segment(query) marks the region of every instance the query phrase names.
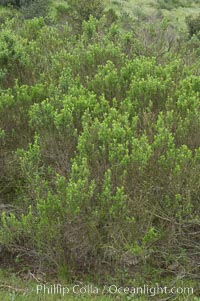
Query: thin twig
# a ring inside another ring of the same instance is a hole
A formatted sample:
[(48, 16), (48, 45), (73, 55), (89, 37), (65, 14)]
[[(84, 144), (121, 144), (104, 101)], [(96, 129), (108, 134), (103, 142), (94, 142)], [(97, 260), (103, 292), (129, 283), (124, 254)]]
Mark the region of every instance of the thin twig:
[(21, 292), (25, 293), (29, 290), (27, 289), (17, 288), (10, 285), (1, 284), (0, 287), (1, 288), (6, 289), (4, 288), (9, 289), (10, 289), (16, 292)]

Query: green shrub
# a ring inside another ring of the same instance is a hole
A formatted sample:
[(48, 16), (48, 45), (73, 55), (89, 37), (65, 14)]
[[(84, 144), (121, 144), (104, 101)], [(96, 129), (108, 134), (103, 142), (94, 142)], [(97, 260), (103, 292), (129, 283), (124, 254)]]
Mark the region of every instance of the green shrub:
[[(194, 62), (187, 65), (186, 51), (191, 45), (191, 41), (180, 40), (182, 46), (178, 49), (169, 45), (172, 33), (164, 19), (160, 24), (144, 24), (130, 32), (124, 32), (114, 21), (110, 26), (105, 16), (98, 20), (91, 16), (83, 22), (78, 36), (67, 24), (50, 26), (44, 23), (44, 18), (24, 19), (14, 19), (3, 25), (0, 34), (1, 83), (0, 98), (0, 155), (2, 159), (0, 194), (8, 209), (2, 214), (0, 228), (0, 244), (15, 258), (20, 256), (31, 268), (39, 261), (39, 269), (53, 267), (58, 272), (65, 264), (73, 272), (101, 271), (106, 278), (106, 271), (113, 271), (113, 266), (129, 273), (138, 270), (145, 274), (145, 267), (168, 275), (168, 267), (171, 261), (177, 262), (187, 276), (197, 274), (199, 247), (199, 197), (200, 193), (199, 174), (199, 102), (200, 84), (197, 54), (193, 53)], [(28, 253), (34, 261), (27, 260)]]
[(198, 35), (200, 31), (200, 15), (196, 16), (198, 17), (190, 16), (189, 15), (186, 19), (186, 22), (187, 24), (190, 37), (192, 37), (194, 35)]
[(192, 0), (187, 1), (181, 0), (158, 0), (157, 3), (158, 3), (158, 7), (161, 9), (165, 9), (169, 10), (179, 7), (190, 7), (192, 4)]
[(1, 0), (1, 5), (7, 6), (8, 5), (13, 5), (19, 7), (21, 6), (21, 0)]
[(27, 18), (31, 18), (44, 16), (47, 14), (49, 6), (50, 0), (3, 0), (2, 5), (8, 6), (6, 5), (11, 5), (15, 6), (20, 9), (23, 14), (24, 17)]
[(30, 19), (36, 17), (43, 17), (47, 15), (48, 13), (49, 8), (50, 0), (28, 0), (30, 1), (25, 0), (21, 0), (20, 7), (21, 7), (21, 11), (23, 15), (26, 19)]
[(96, 18), (99, 19), (102, 15), (104, 8), (103, 4), (101, 0), (95, 0), (91, 1), (83, 0), (69, 0), (68, 3), (68, 12), (69, 20), (72, 25), (76, 31), (80, 32), (83, 21), (88, 21), (91, 15), (92, 16)]

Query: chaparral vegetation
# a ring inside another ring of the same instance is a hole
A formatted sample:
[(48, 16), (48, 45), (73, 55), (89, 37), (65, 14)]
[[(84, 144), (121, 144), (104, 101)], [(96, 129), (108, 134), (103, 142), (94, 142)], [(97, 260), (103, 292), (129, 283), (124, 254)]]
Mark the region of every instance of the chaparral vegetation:
[(31, 271), (31, 275), (41, 274), (64, 279), (69, 282), (87, 280), (94, 283), (113, 283), (130, 286), (134, 283), (173, 283), (181, 280), (194, 286), (195, 299), (184, 300), (199, 300), (200, 250), (200, 7), (199, 1), (169, 1), (165, 0), (151, 1), (132, 1), (70, 0), (66, 1), (20, 0), (0, 0), (0, 15), (0, 258), (1, 268), (24, 275)]

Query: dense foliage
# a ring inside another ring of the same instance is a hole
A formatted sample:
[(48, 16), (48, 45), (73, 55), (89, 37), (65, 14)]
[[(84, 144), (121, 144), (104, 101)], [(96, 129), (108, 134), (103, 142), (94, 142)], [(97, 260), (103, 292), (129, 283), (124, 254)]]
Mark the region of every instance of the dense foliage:
[(51, 0), (1, 0), (0, 3), (1, 5), (6, 6), (14, 7), (20, 10), (24, 18), (25, 17), (27, 19), (35, 17), (43, 17), (47, 15), (49, 7)]
[[(43, 18), (25, 20), (17, 16), (1, 24), (0, 41), (0, 171), (1, 226), (0, 231), (1, 256), (5, 258), (11, 255), (16, 261), (44, 268), (51, 265), (57, 271), (64, 271), (70, 277), (77, 271), (108, 271), (112, 276), (119, 270), (148, 275), (159, 277), (182, 273), (186, 276), (198, 274), (200, 227), (200, 184), (199, 180), (200, 164), (200, 127), (199, 102), (200, 88), (199, 65), (199, 39), (188, 40), (174, 35), (172, 27), (163, 19), (138, 26), (136, 22), (130, 25), (131, 30), (125, 31), (122, 20), (111, 23), (106, 14), (95, 18), (88, 14), (83, 20), (80, 32), (73, 24), (46, 24)], [(79, 14), (75, 8), (74, 14)]]
[(158, 3), (159, 8), (170, 10), (175, 9), (173, 8), (184, 7), (190, 7), (192, 4), (197, 3), (198, 3), (199, 0), (157, 0), (157, 5)]
[(200, 37), (200, 15), (199, 15), (195, 17), (193, 16), (188, 16), (186, 20), (187, 21), (187, 25), (189, 30), (190, 37), (193, 37), (191, 36), (196, 35)]

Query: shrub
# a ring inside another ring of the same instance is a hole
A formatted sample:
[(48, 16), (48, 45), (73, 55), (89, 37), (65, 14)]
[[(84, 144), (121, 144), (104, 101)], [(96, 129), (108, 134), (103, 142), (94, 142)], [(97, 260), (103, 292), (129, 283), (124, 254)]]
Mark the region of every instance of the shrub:
[(200, 15), (199, 15), (195, 17), (193, 16), (189, 16), (186, 18), (186, 22), (188, 27), (189, 35), (191, 38), (194, 35), (198, 35), (198, 34), (200, 31)]
[(21, 5), (21, 0), (1, 0), (1, 5), (7, 6), (8, 5), (13, 5), (17, 7), (20, 7)]
[(26, 19), (30, 19), (36, 17), (43, 17), (47, 15), (49, 7), (50, 1), (51, 0), (28, 0), (30, 1), (25, 0), (21, 0), (20, 7), (21, 7), (21, 11), (23, 15)]
[(91, 1), (83, 0), (69, 0), (68, 3), (68, 10), (69, 20), (70, 22), (73, 26), (76, 31), (80, 32), (83, 21), (88, 21), (91, 15), (96, 18), (99, 19), (102, 15), (104, 8), (104, 7), (101, 0), (95, 0)]
[[(199, 101), (200, 81), (197, 60), (191, 65), (186, 65), (184, 52), (175, 52), (177, 48), (168, 46), (168, 24), (164, 21), (158, 24), (143, 25), (128, 33), (121, 30), (117, 24), (113, 22), (108, 28), (106, 17), (98, 20), (91, 16), (89, 20), (82, 23), (82, 33), (78, 36), (71, 31), (68, 25), (47, 26), (43, 18), (30, 20), (14, 20), (7, 22), (0, 32), (1, 83), (0, 98), (0, 149), (4, 167), (1, 170), (1, 195), (5, 203), (12, 209), (3, 213), (0, 226), (0, 242), (4, 249), (12, 253), (14, 258), (20, 255), (29, 265), (34, 266), (26, 257), (31, 255), (40, 264), (39, 268), (53, 266), (56, 271), (67, 264), (71, 271), (113, 271), (113, 264), (118, 268), (135, 273), (136, 269), (143, 271), (146, 266), (168, 273), (169, 261), (174, 261), (184, 268), (184, 275), (188, 276), (197, 274), (199, 247), (199, 198), (200, 194), (199, 171)], [(182, 41), (183, 47), (188, 47), (187, 41)]]
[(31, 18), (44, 16), (47, 14), (50, 1), (51, 0), (2, 0), (2, 5), (11, 5), (15, 6), (20, 9), (23, 14), (25, 18)]

